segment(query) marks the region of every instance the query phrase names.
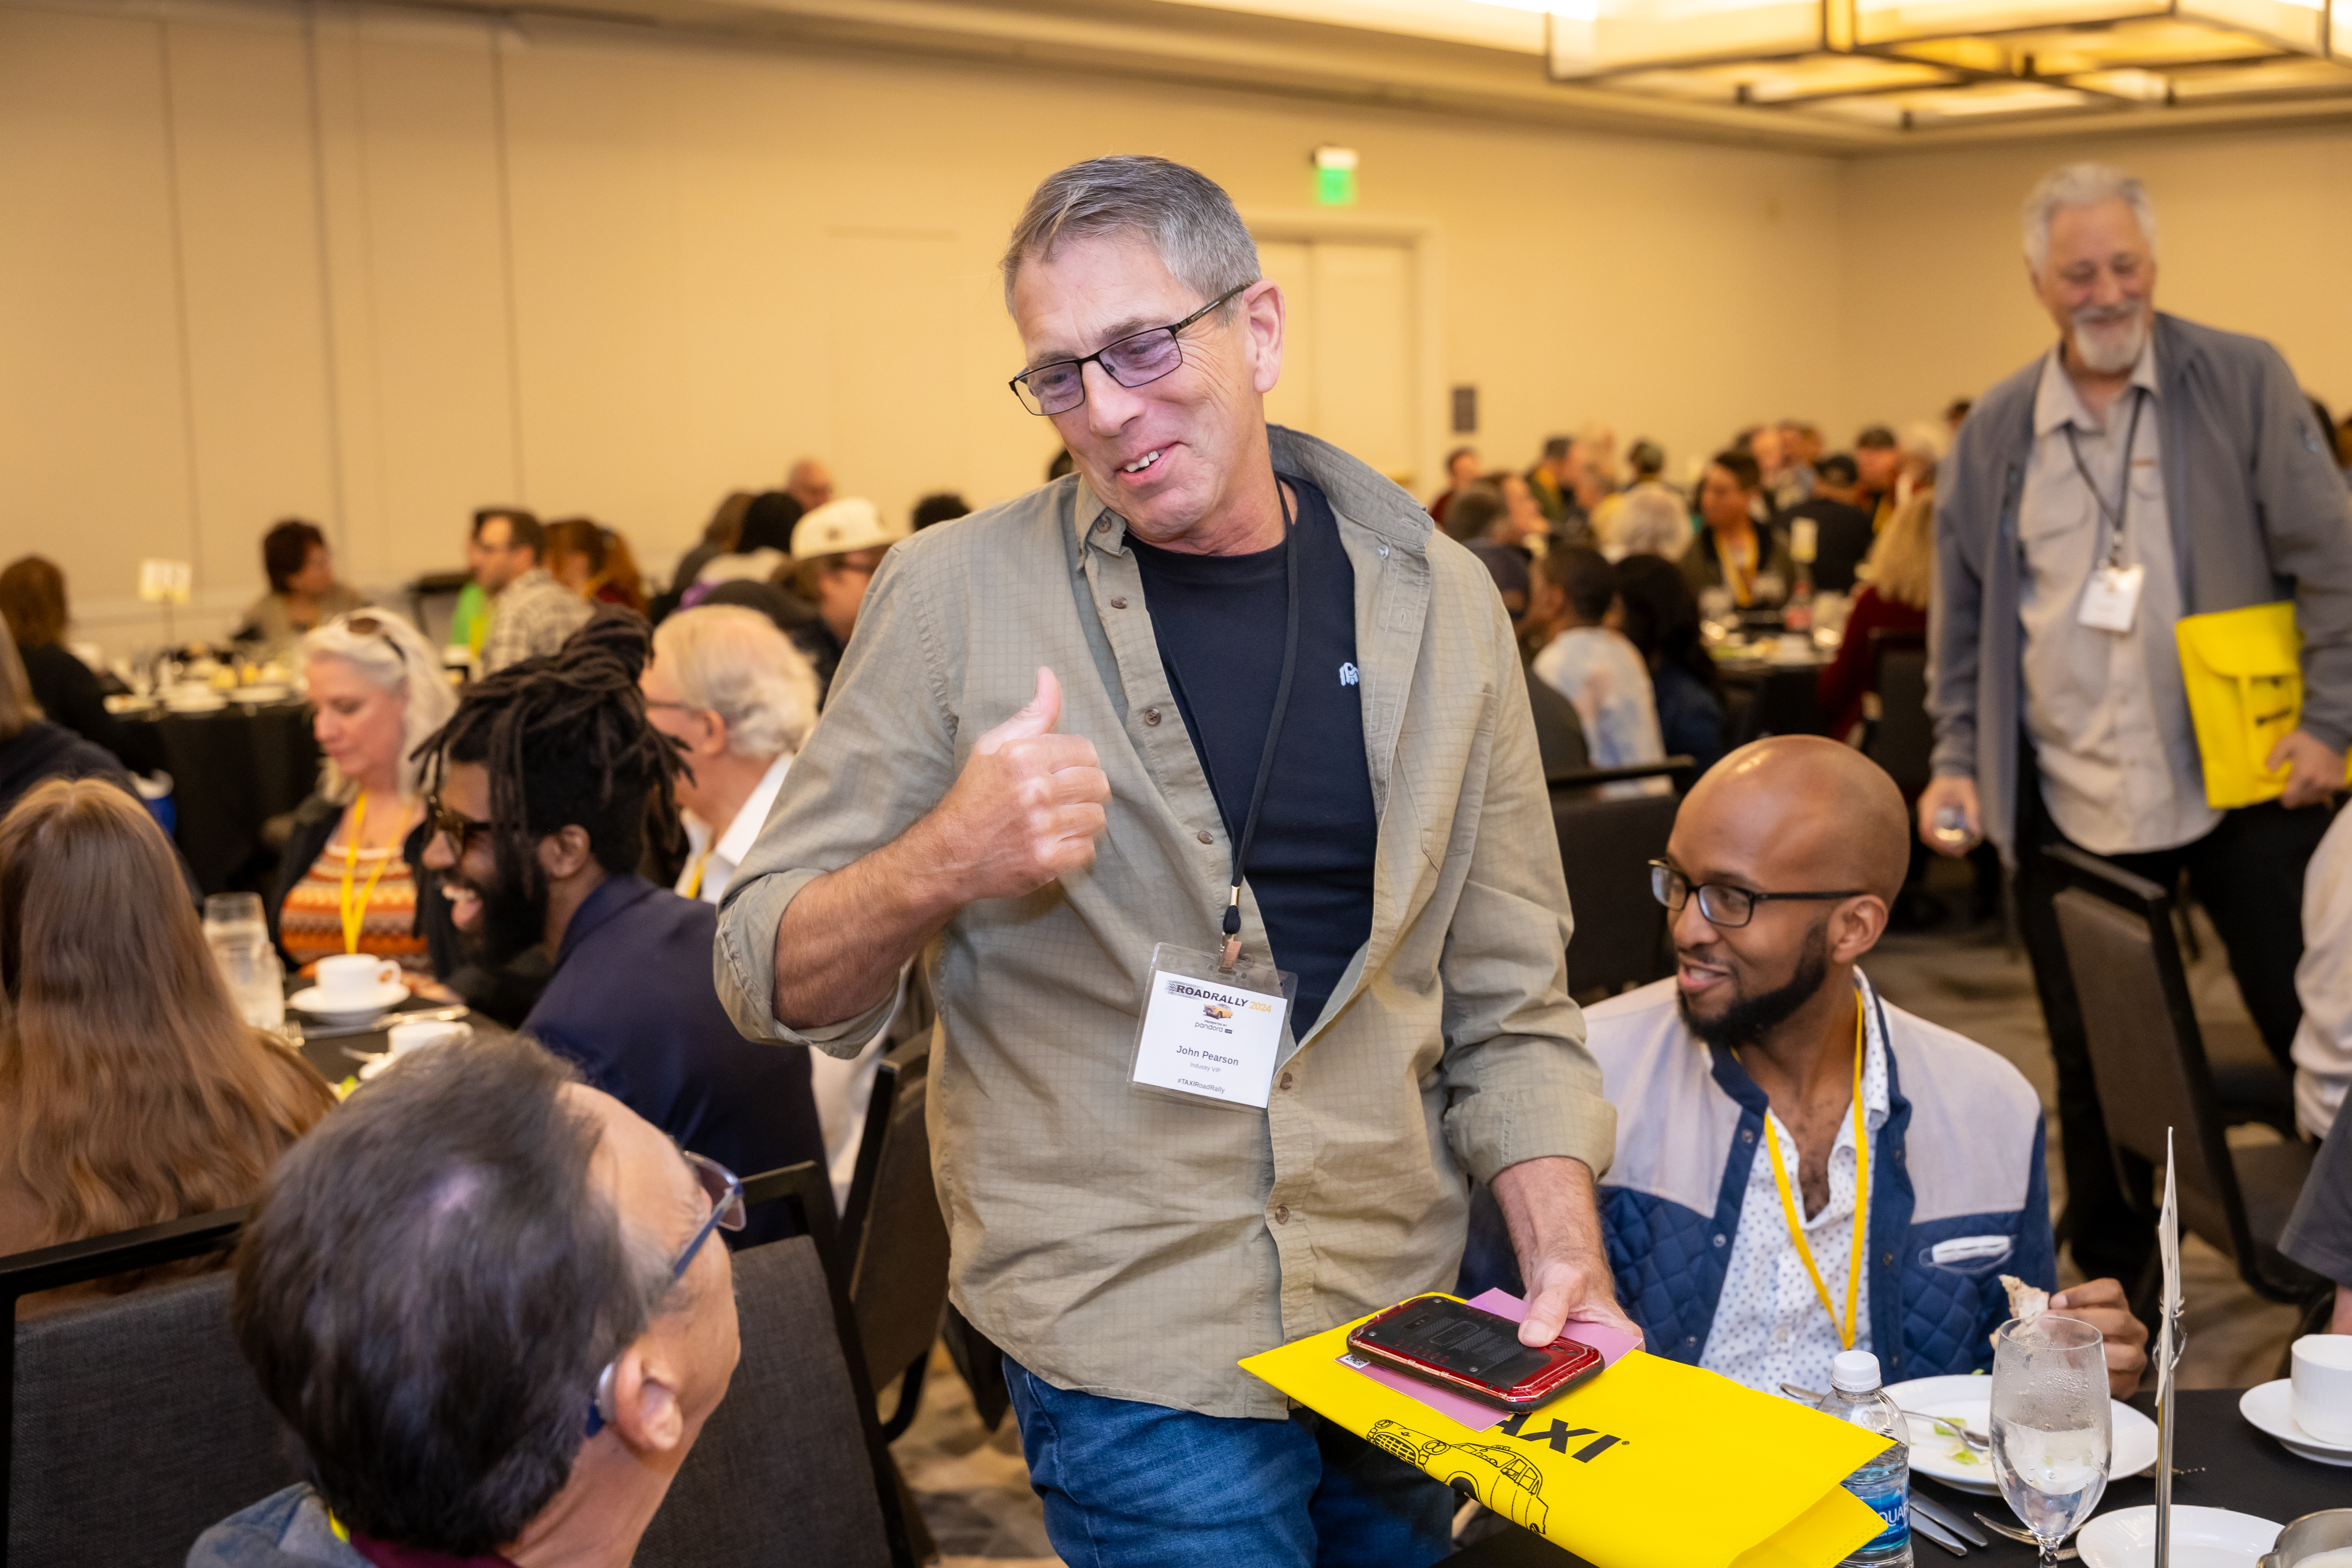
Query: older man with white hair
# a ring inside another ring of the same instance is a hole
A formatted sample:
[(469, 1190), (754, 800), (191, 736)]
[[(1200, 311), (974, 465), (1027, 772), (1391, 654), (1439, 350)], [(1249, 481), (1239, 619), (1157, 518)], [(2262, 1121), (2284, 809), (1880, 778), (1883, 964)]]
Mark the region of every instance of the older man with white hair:
[(1564, 980), (1568, 905), (1557, 858), (1527, 853), (1551, 819), (1512, 626), (1486, 571), (1402, 491), (1355, 458), (1265, 419), (1282, 363), (1286, 304), (1226, 193), (1198, 172), (1155, 157), (1106, 157), (1050, 175), (1016, 223), (1003, 268), (1025, 360), (1012, 390), (1067, 444), (1076, 473), (896, 547), (875, 576), (825, 714), (723, 906), (716, 980), (739, 1027), (753, 1037), (848, 1056), (890, 1006), (899, 965), (922, 953), (940, 1011), (929, 1110), (958, 1307), (999, 1346), (1049, 1535), (1063, 1560), (1096, 1565), (1230, 1563), (1417, 1568), (1450, 1552), (1451, 1492), (1241, 1371), (1238, 1360), (1453, 1280), (1463, 1247), (1469, 1176), (1493, 1187), (1531, 1290), (1523, 1340), (1546, 1343), (1570, 1317), (1621, 1323), (1593, 1192), (1613, 1152), (1613, 1123)]
[(767, 616), (748, 607), (714, 605), (681, 611), (663, 622), (654, 634), (653, 657), (639, 679), (651, 723), (677, 742), (688, 768), (675, 786), (689, 841), (689, 856), (675, 890), (714, 905), (720, 903), (733, 873), (761, 831), (793, 759), (817, 719), (817, 678), (808, 660)]
[[(2113, 1164), (2051, 900), (2055, 888), (2043, 847), (2068, 842), (2168, 887), (2185, 871), (2221, 933), (2249, 1010), (2283, 1064), (2296, 1029), (2300, 889), (2352, 742), (2352, 517), (2342, 476), (2287, 363), (2269, 343), (2155, 311), (2158, 226), (2147, 190), (2123, 172), (2086, 163), (2055, 170), (2034, 189), (2022, 214), (2028, 281), (2062, 335), (2058, 345), (1986, 394), (1969, 414), (1940, 473), (1932, 629), (1936, 778), (1919, 800), (1919, 831), (1931, 848), (1956, 855), (1989, 836), (2015, 870), (2022, 923), (2053, 1046), (2074, 1258), (2085, 1274), (2133, 1278), (2152, 1238), (2131, 1221)], [(2210, 805), (2175, 629), (2181, 617), (2292, 599), (2301, 636), (2301, 717), (2265, 760), (2284, 783), (2280, 798), (2227, 810)]]

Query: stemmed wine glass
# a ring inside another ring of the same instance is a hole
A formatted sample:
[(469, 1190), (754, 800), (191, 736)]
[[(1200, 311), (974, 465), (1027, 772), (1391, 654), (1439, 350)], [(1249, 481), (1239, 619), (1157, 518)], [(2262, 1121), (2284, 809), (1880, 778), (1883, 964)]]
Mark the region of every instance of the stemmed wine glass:
[(1996, 1332), (1990, 1411), (1992, 1466), (2001, 1494), (2039, 1545), (2041, 1568), (2053, 1568), (2061, 1542), (2087, 1520), (2103, 1496), (2111, 1461), (2111, 1416), (2105, 1357), (2099, 1331), (2080, 1321), (2045, 1313), (2033, 1320), (2008, 1321)]

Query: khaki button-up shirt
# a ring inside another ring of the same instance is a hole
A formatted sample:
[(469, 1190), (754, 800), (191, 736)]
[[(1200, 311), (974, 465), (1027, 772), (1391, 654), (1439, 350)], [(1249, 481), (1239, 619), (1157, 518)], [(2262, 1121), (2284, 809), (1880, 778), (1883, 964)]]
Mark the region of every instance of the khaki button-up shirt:
[[(822, 1028), (791, 1030), (772, 1016), (774, 943), (784, 909), (806, 883), (896, 839), (943, 796), (980, 736), (1027, 703), (1041, 663), (1063, 683), (1061, 731), (1093, 741), (1112, 792), (1095, 864), (1029, 896), (967, 906), (924, 957), (940, 1011), (929, 1110), (936, 1177), (952, 1242), (951, 1296), (965, 1316), (1012, 1356), (1055, 1385), (1225, 1416), (1280, 1417), (1286, 1398), (1237, 1369), (1237, 1360), (1453, 1280), (1465, 1238), (1465, 1181), (1538, 1156), (1572, 1155), (1601, 1173), (1612, 1157), (1614, 1122), (1564, 978), (1570, 913), (1528, 704), (1507, 618), (1485, 569), (1390, 482), (1323, 442), (1274, 428), (1275, 464), (1325, 490), (1353, 566), (1364, 734), (1379, 827), (1371, 931), (1305, 1040), (1286, 1040), (1265, 1112), (1171, 1101), (1129, 1084), (1139, 1007), (1155, 943), (1213, 949), (1226, 898), (1231, 846), (1185, 726), (1149, 720), (1176, 710), (1123, 522), (1074, 477), (894, 548), (873, 583), (824, 713), (725, 899), (715, 966), (719, 993), (747, 1036), (846, 1055), (874, 1032), (881, 1009)], [(1262, 955), (1266, 930), (1245, 888), (1243, 939)]]

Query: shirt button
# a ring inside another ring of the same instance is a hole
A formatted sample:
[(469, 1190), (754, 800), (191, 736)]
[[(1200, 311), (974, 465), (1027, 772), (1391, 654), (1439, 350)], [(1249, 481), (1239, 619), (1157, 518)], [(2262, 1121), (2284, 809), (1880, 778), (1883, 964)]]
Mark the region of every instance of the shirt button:
[(1288, 1090), (1293, 1087), (1294, 1076), (1291, 1071), (1286, 1070), (1281, 1074), (1278, 1083), (1279, 1088), (1285, 1090)]
[(1161, 715), (1160, 710), (1154, 707), (1145, 709), (1142, 716), (1146, 726), (1158, 726), (1161, 721)]
[(1108, 531), (1110, 526), (1109, 521), (1106, 518), (1098, 518), (1093, 525), (1094, 531), (1098, 533)]
[(1125, 596), (1113, 596), (1109, 602), (1112, 608), (1118, 609), (1125, 609), (1129, 604)]
[(1286, 1205), (1278, 1205), (1274, 1212), (1274, 1216), (1277, 1225), (1286, 1225), (1291, 1214)]
[(1740, 1135), (1742, 1142), (1754, 1142), (1755, 1134), (1752, 1130), (1743, 1130)]
[(1718, 1248), (1727, 1246), (1727, 1237), (1720, 1232), (1713, 1236), (1713, 1245)]
[(1213, 844), (1213, 837), (1212, 834), (1204, 829), (1196, 834), (1198, 841), (1204, 845)]
[(1380, 557), (1385, 559), (1390, 553), (1390, 547), (1383, 542), (1377, 547), (1377, 552)]

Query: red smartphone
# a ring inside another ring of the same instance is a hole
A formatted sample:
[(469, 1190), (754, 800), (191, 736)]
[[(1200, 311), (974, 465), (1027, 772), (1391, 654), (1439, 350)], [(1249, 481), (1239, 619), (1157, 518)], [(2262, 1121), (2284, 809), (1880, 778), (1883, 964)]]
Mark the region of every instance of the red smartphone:
[(1601, 1354), (1589, 1345), (1563, 1338), (1535, 1349), (1520, 1344), (1517, 1322), (1447, 1297), (1433, 1295), (1410, 1300), (1370, 1318), (1349, 1335), (1349, 1348), (1361, 1356), (1507, 1412), (1531, 1410), (1587, 1382), (1605, 1368)]

